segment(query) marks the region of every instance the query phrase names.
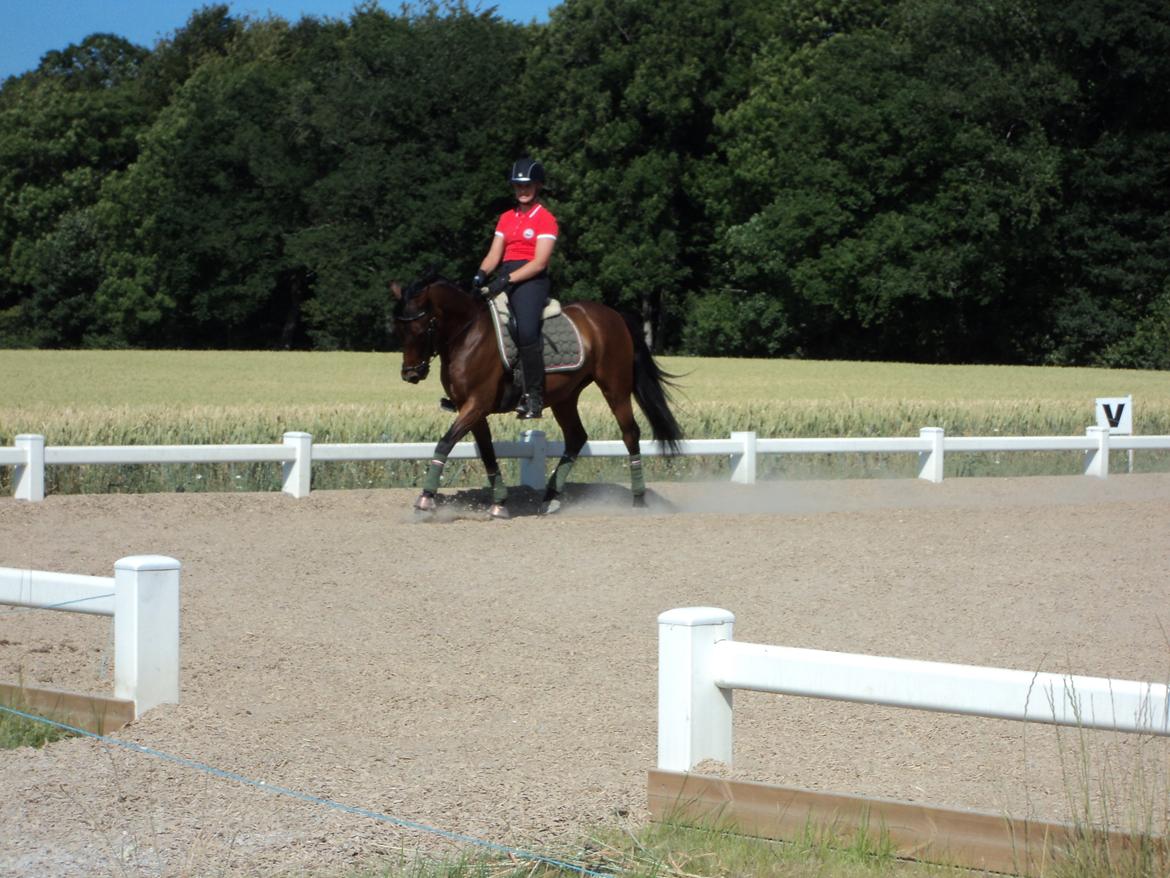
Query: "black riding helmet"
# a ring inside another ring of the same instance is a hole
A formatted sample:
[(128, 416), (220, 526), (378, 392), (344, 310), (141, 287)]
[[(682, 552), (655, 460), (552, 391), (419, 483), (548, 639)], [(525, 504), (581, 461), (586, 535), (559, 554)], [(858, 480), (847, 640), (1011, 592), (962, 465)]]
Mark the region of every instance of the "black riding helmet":
[(545, 174), (543, 166), (540, 162), (525, 156), (514, 162), (511, 168), (509, 179), (511, 183), (527, 183), (531, 182), (540, 183), (545, 183)]

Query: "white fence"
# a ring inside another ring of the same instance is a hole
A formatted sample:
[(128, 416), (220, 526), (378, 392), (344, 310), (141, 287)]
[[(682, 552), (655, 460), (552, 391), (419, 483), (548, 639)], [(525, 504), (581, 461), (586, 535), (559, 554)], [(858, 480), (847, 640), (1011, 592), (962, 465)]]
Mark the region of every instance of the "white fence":
[(670, 610), (659, 615), (658, 726), (658, 769), (687, 772), (706, 758), (732, 765), (732, 723), (733, 689), (741, 689), (1096, 729), (1170, 735), (1170, 693), (1166, 685), (1112, 679), (981, 667), (735, 642), (733, 636), (734, 615), (727, 610), (705, 606)]
[[(314, 462), (345, 461), (427, 460), (433, 455), (435, 443), (314, 444), (310, 433), (286, 432), (280, 445), (76, 446), (46, 446), (43, 435), (18, 434), (13, 447), (0, 449), (0, 465), (15, 466), (14, 497), (35, 502), (44, 499), (45, 467), (50, 465), (248, 462), (274, 462), (283, 465), (282, 491), (298, 498), (310, 494), (311, 469)], [(1084, 475), (1107, 478), (1110, 450), (1170, 450), (1170, 436), (1111, 436), (1106, 427), (1088, 427), (1085, 436), (973, 437), (946, 437), (942, 428), (922, 428), (918, 437), (882, 438), (758, 438), (756, 432), (733, 432), (728, 439), (700, 439), (682, 441), (680, 452), (686, 456), (727, 456), (733, 482), (748, 484), (756, 482), (758, 456), (770, 454), (911, 453), (918, 455), (918, 477), (933, 482), (942, 482), (946, 452), (1079, 451), (1084, 454)], [(495, 442), (497, 457), (521, 461), (521, 484), (538, 489), (544, 487), (548, 458), (563, 454), (564, 442), (549, 441), (541, 430), (523, 432), (520, 442)], [(588, 441), (580, 453), (582, 457), (626, 457), (627, 451), (622, 441)], [(471, 459), (479, 457), (473, 442), (456, 444), (449, 457), (453, 459)], [(666, 453), (661, 443), (642, 442), (643, 456), (659, 456)]]
[(115, 697), (134, 701), (136, 717), (161, 703), (179, 703), (179, 592), (180, 564), (174, 558), (146, 555), (122, 558), (115, 563), (114, 577), (97, 577), (0, 567), (0, 604), (110, 616), (114, 617), (115, 653)]

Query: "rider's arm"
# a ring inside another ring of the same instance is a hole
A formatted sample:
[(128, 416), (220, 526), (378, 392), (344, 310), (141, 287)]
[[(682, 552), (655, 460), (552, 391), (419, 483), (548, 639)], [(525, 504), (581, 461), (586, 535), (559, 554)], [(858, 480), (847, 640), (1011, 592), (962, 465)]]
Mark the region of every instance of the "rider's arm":
[(504, 235), (496, 233), (494, 236), (488, 252), (485, 256), (480, 265), (480, 271), (486, 275), (490, 275), (498, 266), (501, 262), (505, 244)]
[(534, 258), (520, 267), (509, 272), (510, 283), (517, 284), (537, 276), (547, 269), (556, 242), (554, 237), (541, 237), (536, 241)]

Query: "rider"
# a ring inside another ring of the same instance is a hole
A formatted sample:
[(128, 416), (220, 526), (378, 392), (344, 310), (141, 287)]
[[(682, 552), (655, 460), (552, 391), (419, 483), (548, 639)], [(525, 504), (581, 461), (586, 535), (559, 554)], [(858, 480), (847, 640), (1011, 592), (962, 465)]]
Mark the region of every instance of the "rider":
[(541, 163), (525, 156), (513, 163), (509, 176), (517, 205), (499, 217), (491, 245), (472, 282), (473, 290), (484, 287), (488, 276), (499, 267), (499, 273), (488, 287), (489, 295), (507, 292), (510, 309), (515, 316), (519, 357), (525, 395), (516, 410), (521, 419), (541, 418), (544, 363), (540, 329), (542, 312), (548, 301), (550, 287), (547, 269), (558, 235), (558, 225), (554, 216), (538, 198), (546, 177)]

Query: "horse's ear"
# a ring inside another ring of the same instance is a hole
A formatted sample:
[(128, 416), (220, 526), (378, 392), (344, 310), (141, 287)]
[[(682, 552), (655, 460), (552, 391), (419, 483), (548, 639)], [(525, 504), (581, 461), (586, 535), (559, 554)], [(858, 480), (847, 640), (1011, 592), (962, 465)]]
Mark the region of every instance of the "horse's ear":
[(391, 281), (389, 285), (390, 290), (395, 299), (401, 301), (403, 294), (403, 289), (400, 283), (396, 281)]

